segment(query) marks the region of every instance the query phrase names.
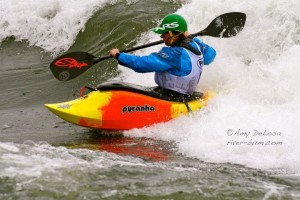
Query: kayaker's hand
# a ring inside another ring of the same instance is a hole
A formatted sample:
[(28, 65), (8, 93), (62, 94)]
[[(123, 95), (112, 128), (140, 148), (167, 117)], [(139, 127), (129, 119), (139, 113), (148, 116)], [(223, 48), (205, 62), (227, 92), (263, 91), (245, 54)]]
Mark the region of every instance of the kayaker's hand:
[(119, 54), (120, 54), (120, 53), (119, 49), (116, 48), (109, 51), (109, 52), (111, 56), (117, 59)]
[(185, 33), (184, 31), (184, 35), (186, 38), (190, 36), (190, 33), (186, 31)]

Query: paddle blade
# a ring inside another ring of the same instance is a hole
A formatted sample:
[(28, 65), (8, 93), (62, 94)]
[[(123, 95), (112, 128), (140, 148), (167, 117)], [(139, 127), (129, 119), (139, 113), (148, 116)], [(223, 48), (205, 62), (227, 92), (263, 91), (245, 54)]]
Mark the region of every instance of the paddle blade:
[(211, 22), (207, 28), (202, 31), (198, 33), (194, 34), (194, 36), (208, 36), (226, 38), (236, 36), (243, 28), (245, 24), (246, 19), (246, 15), (245, 13), (237, 12), (229, 12), (231, 13), (226, 13), (221, 15), (217, 17)]
[(57, 58), (50, 64), (50, 68), (52, 72), (55, 77), (56, 78), (61, 81), (67, 81), (72, 79), (78, 76), (83, 73), (92, 66), (93, 66), (94, 62), (94, 56), (86, 52), (74, 52), (66, 54), (65, 54)]

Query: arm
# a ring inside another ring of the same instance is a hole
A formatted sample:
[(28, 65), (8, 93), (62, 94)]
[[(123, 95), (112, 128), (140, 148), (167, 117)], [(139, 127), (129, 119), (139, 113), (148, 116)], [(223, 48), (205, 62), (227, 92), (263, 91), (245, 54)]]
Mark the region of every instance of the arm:
[(150, 72), (156, 72), (165, 71), (170, 69), (173, 67), (168, 60), (169, 57), (164, 57), (164, 54), (162, 52), (158, 53), (151, 53), (150, 55), (146, 56), (138, 56), (125, 53), (120, 53), (118, 49), (114, 49), (110, 51), (110, 54), (118, 60), (119, 64), (132, 69), (137, 72), (141, 73)]
[(206, 44), (199, 39), (195, 37), (193, 40), (199, 44), (201, 49), (202, 54), (203, 52), (204, 61), (204, 65), (208, 65), (213, 62), (214, 59), (216, 55), (216, 53), (215, 49), (207, 44)]

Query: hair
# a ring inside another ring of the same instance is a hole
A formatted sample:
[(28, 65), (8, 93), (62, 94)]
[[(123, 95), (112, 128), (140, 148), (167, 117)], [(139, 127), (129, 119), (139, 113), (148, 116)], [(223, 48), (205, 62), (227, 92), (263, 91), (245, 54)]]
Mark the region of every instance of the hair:
[(183, 32), (178, 31), (171, 31), (174, 35), (177, 35)]
[(183, 32), (177, 31), (170, 31), (175, 35), (180, 35), (178, 36), (179, 40), (184, 40), (186, 38)]

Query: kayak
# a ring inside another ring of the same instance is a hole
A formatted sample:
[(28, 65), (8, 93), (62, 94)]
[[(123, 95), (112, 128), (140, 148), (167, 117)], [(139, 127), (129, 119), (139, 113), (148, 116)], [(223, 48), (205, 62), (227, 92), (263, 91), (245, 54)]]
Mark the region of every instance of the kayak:
[(213, 97), (213, 92), (196, 92), (192, 95), (183, 95), (163, 90), (158, 87), (144, 87), (137, 85), (115, 81), (110, 81), (99, 85), (95, 88), (85, 87), (91, 90), (88, 94), (82, 95), (77, 99), (65, 102), (52, 104), (44, 104), (48, 109), (56, 115), (66, 121), (80, 126), (97, 129), (106, 130), (127, 130), (137, 128), (147, 127), (155, 124), (169, 121), (181, 115), (190, 113), (198, 110), (204, 107), (207, 103), (209, 99)]

